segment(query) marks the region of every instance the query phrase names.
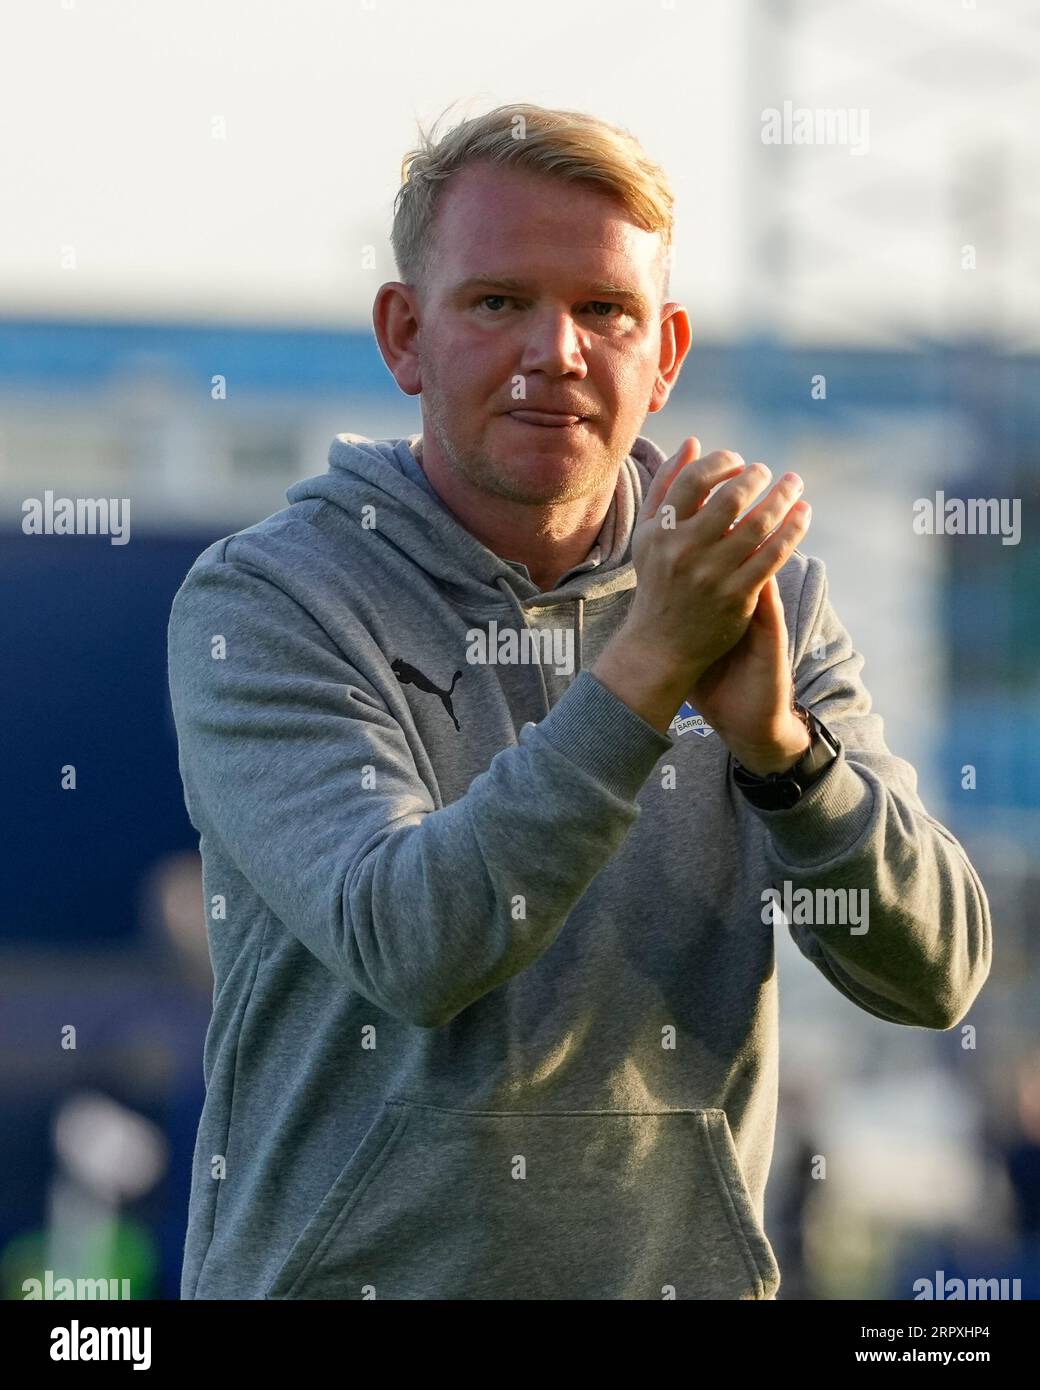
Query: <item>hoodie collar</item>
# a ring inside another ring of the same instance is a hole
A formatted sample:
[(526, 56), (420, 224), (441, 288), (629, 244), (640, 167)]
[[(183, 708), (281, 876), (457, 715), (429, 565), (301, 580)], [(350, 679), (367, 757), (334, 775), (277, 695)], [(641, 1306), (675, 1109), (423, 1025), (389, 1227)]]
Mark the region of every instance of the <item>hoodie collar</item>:
[[(499, 577), (504, 577), (522, 602), (545, 606), (574, 597), (597, 598), (634, 586), (635, 576), (630, 557), (631, 532), (650, 481), (666, 455), (650, 440), (638, 435), (621, 466), (616, 491), (598, 537), (587, 558), (562, 577), (554, 589), (541, 591), (519, 564), (500, 557), (467, 531), (440, 501), (419, 466), (411, 447), (421, 436), (375, 441), (359, 434), (342, 433), (331, 441), (328, 472), (292, 483), (285, 496), (290, 503), (318, 497), (341, 507), (357, 520), (366, 504), (374, 508), (378, 533), (420, 565), (433, 580), (450, 590), (463, 591), (469, 602), (478, 604), (495, 594)], [(594, 563), (597, 545), (600, 550), (599, 564)]]
[[(632, 486), (627, 470), (619, 470), (618, 484), (599, 532), (584, 559), (561, 576), (561, 581), (575, 575), (604, 565), (608, 569), (613, 568), (623, 560), (625, 545), (620, 543), (615, 550), (615, 542), (625, 529), (617, 526), (618, 512), (627, 513), (626, 498), (631, 496)], [(400, 460), (403, 471), (423, 488), (436, 504), (443, 507), (441, 500), (429, 481), (421, 465), (422, 435), (412, 435), (405, 441), (409, 448), (396, 450), (396, 457)], [(506, 563), (529, 583), (533, 582), (528, 569), (523, 563), (503, 557)]]
[[(521, 563), (501, 558), (465, 529), (441, 502), (418, 463), (414, 450), (420, 444), (421, 435), (376, 441), (360, 434), (342, 433), (331, 441), (328, 472), (293, 483), (285, 494), (290, 504), (317, 497), (341, 508), (357, 522), (366, 506), (373, 508), (378, 535), (422, 568), (435, 584), (469, 608), (506, 605), (516, 613), (521, 626), (527, 626), (526, 608), (572, 604), (580, 669), (584, 603), (635, 587), (636, 577), (629, 550), (634, 521), (653, 476), (666, 457), (653, 441), (638, 435), (621, 466), (615, 493), (599, 534), (585, 559), (565, 574), (552, 590), (540, 591)], [(546, 714), (550, 706), (544, 675), (536, 662)]]

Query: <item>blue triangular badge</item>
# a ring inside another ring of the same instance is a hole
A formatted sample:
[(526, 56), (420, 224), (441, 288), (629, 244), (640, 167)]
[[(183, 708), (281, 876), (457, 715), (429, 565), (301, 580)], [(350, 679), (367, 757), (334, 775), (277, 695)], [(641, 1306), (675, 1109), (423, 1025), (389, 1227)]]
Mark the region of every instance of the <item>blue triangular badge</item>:
[(702, 716), (696, 712), (688, 702), (684, 701), (670, 725), (669, 729), (678, 735), (693, 732), (703, 737), (711, 735), (714, 731), (713, 727), (707, 724)]

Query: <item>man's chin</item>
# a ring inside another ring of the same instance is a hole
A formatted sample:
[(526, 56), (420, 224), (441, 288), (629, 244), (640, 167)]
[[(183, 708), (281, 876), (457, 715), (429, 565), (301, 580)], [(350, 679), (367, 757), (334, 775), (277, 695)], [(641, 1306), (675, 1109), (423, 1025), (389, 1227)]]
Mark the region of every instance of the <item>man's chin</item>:
[(511, 466), (523, 466), (541, 462), (549, 465), (571, 463), (586, 467), (602, 453), (602, 443), (594, 430), (594, 421), (581, 419), (571, 424), (548, 425), (522, 420), (508, 413), (496, 418), (488, 440), (491, 451), (496, 458), (508, 461)]
[(603, 486), (606, 477), (615, 473), (606, 459), (600, 458), (598, 449), (553, 446), (503, 449), (499, 446), (491, 450), (479, 482), (486, 489), (518, 501), (535, 504), (569, 501), (596, 491)]

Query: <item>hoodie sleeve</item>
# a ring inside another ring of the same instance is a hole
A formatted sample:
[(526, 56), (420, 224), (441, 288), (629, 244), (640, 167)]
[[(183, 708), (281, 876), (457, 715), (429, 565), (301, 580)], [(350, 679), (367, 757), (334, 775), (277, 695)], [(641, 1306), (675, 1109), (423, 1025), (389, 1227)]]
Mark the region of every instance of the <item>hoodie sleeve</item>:
[(641, 811), (634, 798), (671, 740), (640, 718), (585, 670), (545, 718), (522, 727), (517, 744), (500, 751), (459, 800), (438, 809), (419, 774), (405, 732), (360, 666), (382, 659), (376, 648), (352, 665), (308, 611), (260, 571), (224, 558), (225, 541), (200, 557), (173, 600), (168, 633), (169, 682), (188, 814), (199, 833), (214, 836), (271, 911), (337, 978), (384, 1010), (417, 1026), (437, 1027), (529, 965), (550, 945), (593, 878), (616, 853)]
[(965, 1015), (988, 976), (991, 960), (991, 918), (983, 885), (958, 840), (927, 812), (918, 796), (915, 768), (889, 751), (883, 738), (883, 722), (859, 676), (863, 662), (831, 605), (823, 562), (807, 556), (794, 655), (796, 696), (843, 742), (841, 754), (797, 805), (779, 812), (749, 808), (768, 829), (766, 854), (779, 894), (788, 879), (795, 890), (867, 889), (865, 926), (787, 924), (797, 947), (839, 991), (867, 1012), (894, 1023), (938, 1029), (949, 1029)]

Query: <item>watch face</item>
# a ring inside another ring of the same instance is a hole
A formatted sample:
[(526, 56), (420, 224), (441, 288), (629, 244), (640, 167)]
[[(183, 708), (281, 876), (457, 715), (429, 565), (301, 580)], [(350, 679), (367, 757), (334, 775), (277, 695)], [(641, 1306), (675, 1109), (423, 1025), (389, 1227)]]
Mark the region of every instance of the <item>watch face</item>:
[(738, 786), (751, 804), (763, 810), (787, 809), (795, 805), (814, 783), (819, 780), (838, 755), (841, 746), (811, 711), (806, 711), (811, 739), (810, 746), (795, 765), (783, 774), (773, 774), (766, 780), (750, 774), (737, 763), (734, 775)]
[(803, 790), (814, 781), (838, 755), (838, 745), (833, 736), (810, 711), (806, 711), (811, 739), (810, 745), (801, 759), (792, 770), (793, 775), (799, 783)]

